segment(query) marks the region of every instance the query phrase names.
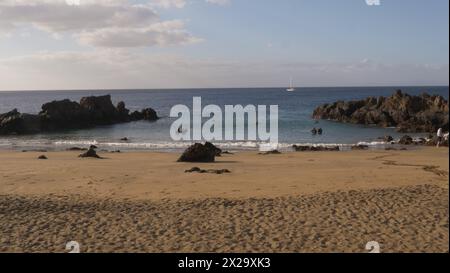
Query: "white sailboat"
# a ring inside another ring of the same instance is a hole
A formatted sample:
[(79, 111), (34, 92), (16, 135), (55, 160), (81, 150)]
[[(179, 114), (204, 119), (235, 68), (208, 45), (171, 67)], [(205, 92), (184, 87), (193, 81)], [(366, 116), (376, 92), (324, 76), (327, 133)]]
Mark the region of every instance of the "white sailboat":
[(286, 91), (291, 92), (295, 91), (295, 89), (293, 85), (293, 80), (291, 76), (290, 81), (289, 89), (288, 87), (286, 90)]

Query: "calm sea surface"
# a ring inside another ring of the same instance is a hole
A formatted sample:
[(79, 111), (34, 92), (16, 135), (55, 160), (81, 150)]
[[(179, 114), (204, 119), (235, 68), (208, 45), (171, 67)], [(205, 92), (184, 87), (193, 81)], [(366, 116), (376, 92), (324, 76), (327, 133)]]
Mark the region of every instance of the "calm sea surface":
[[(223, 109), (225, 105), (279, 105), (279, 137), (282, 148), (286, 148), (294, 144), (340, 144), (344, 146), (362, 142), (376, 146), (379, 145), (378, 137), (386, 135), (401, 136), (392, 128), (378, 128), (322, 121), (318, 125), (311, 117), (314, 108), (322, 104), (342, 100), (350, 100), (361, 99), (371, 96), (390, 96), (398, 87), (353, 87), (351, 88), (300, 88), (295, 92), (287, 92), (282, 88), (228, 89), (196, 89), (174, 90), (101, 90), (79, 91), (28, 91), (0, 92), (0, 113), (6, 112), (16, 108), (23, 113), (38, 113), (42, 104), (54, 100), (69, 99), (79, 101), (82, 96), (111, 94), (114, 103), (124, 101), (130, 110), (138, 110), (148, 107), (155, 109), (162, 118), (156, 122), (135, 122), (110, 126), (105, 126), (87, 130), (76, 130), (29, 136), (0, 136), (0, 149), (29, 149), (34, 148), (57, 149), (65, 149), (69, 147), (95, 144), (105, 149), (121, 149), (125, 150), (140, 149), (170, 151), (182, 149), (191, 144), (186, 142), (175, 142), (171, 140), (169, 130), (174, 119), (168, 118), (171, 107), (177, 104), (183, 104), (192, 108), (192, 98), (199, 95), (202, 99), (202, 105), (213, 104), (219, 105)], [(422, 92), (441, 95), (448, 99), (449, 87), (400, 87), (404, 92), (416, 95)], [(258, 143), (250, 141), (231, 141), (218, 144), (226, 149), (252, 149), (258, 147)], [(309, 131), (314, 127), (321, 127), (324, 131), (323, 136), (313, 136)], [(126, 143), (119, 140), (125, 136), (131, 140)]]

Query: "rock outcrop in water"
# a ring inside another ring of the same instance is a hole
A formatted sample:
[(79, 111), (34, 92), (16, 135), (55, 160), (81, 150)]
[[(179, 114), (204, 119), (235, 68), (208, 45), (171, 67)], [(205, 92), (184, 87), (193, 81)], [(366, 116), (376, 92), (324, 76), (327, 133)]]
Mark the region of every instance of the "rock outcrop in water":
[(324, 119), (354, 124), (375, 125), (383, 127), (396, 127), (398, 131), (415, 133), (422, 132), (436, 132), (439, 128), (443, 128), (447, 132), (449, 127), (449, 106), (447, 101), (441, 96), (424, 94), (417, 96), (412, 96), (397, 90), (391, 97), (370, 97), (364, 100), (343, 102), (345, 101), (339, 101), (331, 104), (327, 104), (317, 107), (314, 111), (313, 118), (320, 119)]
[(117, 106), (113, 105), (110, 94), (105, 96), (99, 96), (83, 97), (79, 103), (68, 100), (54, 101), (42, 105), (42, 110), (38, 115), (24, 114), (20, 113), (16, 109), (4, 114), (0, 114), (0, 135), (21, 134), (29, 134), (66, 129), (80, 129), (92, 127), (100, 125), (107, 125), (142, 120), (154, 121), (158, 119), (156, 112), (150, 108), (145, 109), (140, 112), (136, 111), (129, 115), (129, 109), (126, 109), (124, 102), (119, 102)]
[(37, 115), (23, 114), (15, 109), (11, 111), (0, 115), (0, 135), (9, 134), (25, 134), (36, 133), (40, 132), (40, 119)]

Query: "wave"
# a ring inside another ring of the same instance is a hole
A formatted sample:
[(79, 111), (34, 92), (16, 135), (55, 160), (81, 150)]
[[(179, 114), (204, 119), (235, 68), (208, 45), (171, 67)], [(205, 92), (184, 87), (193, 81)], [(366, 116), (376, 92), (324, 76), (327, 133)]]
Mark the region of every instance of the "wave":
[[(91, 145), (95, 145), (102, 149), (142, 150), (168, 151), (185, 149), (196, 142), (176, 142), (166, 141), (144, 142), (117, 142), (101, 141), (93, 139), (91, 140), (8, 140), (0, 140), (0, 148), (7, 148), (17, 149), (24, 148), (45, 148), (57, 150), (64, 150), (73, 147), (86, 147)], [(292, 145), (322, 147), (332, 147), (339, 146), (341, 150), (345, 150), (356, 144), (341, 143), (314, 143), (306, 142), (292, 143), (284, 142), (276, 144), (254, 141), (232, 141), (228, 142), (214, 142), (215, 145), (224, 150), (254, 150), (267, 151), (277, 149), (283, 151), (287, 151), (292, 150)], [(374, 141), (370, 142), (364, 141), (355, 143), (358, 145), (366, 145), (372, 148), (383, 147), (389, 143), (381, 141)]]

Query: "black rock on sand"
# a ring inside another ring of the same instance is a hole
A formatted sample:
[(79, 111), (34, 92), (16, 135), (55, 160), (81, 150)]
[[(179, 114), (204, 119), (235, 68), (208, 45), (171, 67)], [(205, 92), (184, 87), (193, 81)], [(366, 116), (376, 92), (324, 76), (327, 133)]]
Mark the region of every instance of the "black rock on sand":
[(209, 169), (207, 170), (201, 169), (198, 167), (194, 167), (190, 169), (185, 171), (187, 173), (195, 173), (193, 172), (202, 173), (217, 174), (232, 173), (227, 169)]
[(204, 145), (205, 147), (209, 149), (215, 153), (215, 156), (221, 156), (222, 152), (222, 150), (211, 143), (210, 142), (206, 142)]
[(369, 146), (367, 145), (353, 145), (352, 147), (351, 145), (351, 150), (368, 150), (369, 148)]
[(272, 155), (272, 154), (274, 155), (281, 154), (281, 152), (277, 150), (271, 150), (273, 151), (269, 151), (262, 153), (258, 153), (261, 155)]
[(309, 152), (314, 151), (312, 152), (323, 151), (340, 151), (340, 150), (339, 146), (329, 146), (331, 147), (323, 146), (306, 146), (292, 145), (293, 149), (298, 152)]
[(79, 157), (84, 158), (93, 158), (102, 159), (102, 157), (101, 157), (97, 154), (95, 150), (98, 147), (94, 146), (91, 146), (88, 151), (87, 151), (84, 153), (79, 155)]
[(222, 151), (216, 147), (212, 144), (207, 142), (207, 143), (203, 144), (199, 143), (196, 143), (185, 150), (181, 156), (178, 160), (178, 162), (202, 162), (200, 163), (214, 162), (219, 150)]
[(407, 135), (404, 136), (400, 138), (402, 139), (399, 140), (399, 144), (404, 145), (410, 145), (414, 143), (413, 138)]

